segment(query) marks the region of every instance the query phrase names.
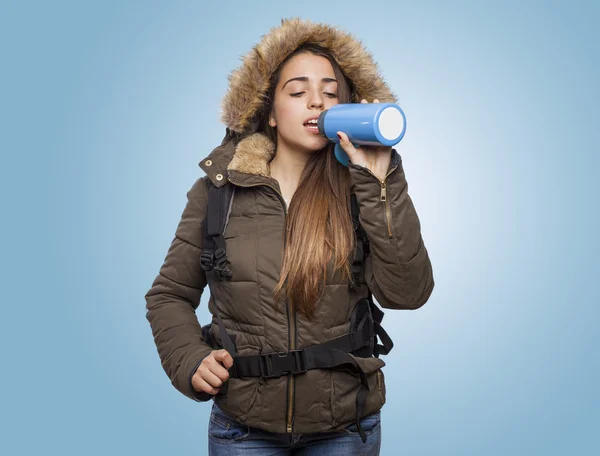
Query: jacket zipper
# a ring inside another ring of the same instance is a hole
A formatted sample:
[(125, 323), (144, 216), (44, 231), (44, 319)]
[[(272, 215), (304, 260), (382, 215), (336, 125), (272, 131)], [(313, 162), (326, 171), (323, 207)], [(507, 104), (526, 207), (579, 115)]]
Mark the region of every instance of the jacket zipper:
[[(295, 380), (293, 374), (288, 374), (287, 403), (287, 414), (286, 431), (290, 434), (292, 431), (292, 425), (294, 408)], [(294, 311), (291, 307), (289, 302), (286, 298), (286, 309), (288, 324), (288, 351), (295, 349), (296, 336), (295, 325), (296, 320)], [(254, 187), (263, 185), (272, 188), (280, 200), (284, 209), (285, 214), (284, 233), (284, 256), (285, 254), (285, 247), (287, 240), (287, 206), (281, 194), (274, 186), (265, 183), (261, 184), (247, 185), (234, 184), (242, 187)], [(293, 319), (293, 324), (292, 326), (291, 319)]]
[[(290, 434), (292, 431), (292, 426), (294, 407), (295, 385), (295, 378), (293, 374), (288, 374), (288, 385), (287, 422), (286, 431)], [(289, 350), (295, 350), (295, 337), (296, 339), (295, 322), (296, 322), (294, 309), (290, 306), (289, 306), (292, 316), (293, 326), (290, 322), (289, 324), (290, 320), (288, 317), (288, 335), (290, 336), (289, 341)], [(290, 328), (292, 333), (294, 333), (290, 335)]]
[[(287, 409), (286, 432), (291, 433), (292, 431), (293, 416), (294, 410), (295, 384), (295, 378), (293, 374), (288, 374), (287, 403)], [(295, 349), (296, 343), (296, 319), (295, 312), (287, 298), (286, 301), (286, 308), (288, 319), (288, 352)], [(287, 241), (287, 216), (288, 208), (281, 196), (282, 203), (283, 203), (286, 215), (286, 228), (284, 234), (284, 255), (285, 253), (285, 245)]]
[(387, 178), (398, 166), (395, 166), (387, 173), (383, 180), (380, 179), (371, 172), (368, 168), (364, 168), (372, 175), (380, 181), (381, 188), (380, 199), (384, 204), (385, 217), (388, 234), (388, 238), (392, 238), (391, 223), (391, 214), (389, 204), (387, 200), (387, 186), (386, 182)]

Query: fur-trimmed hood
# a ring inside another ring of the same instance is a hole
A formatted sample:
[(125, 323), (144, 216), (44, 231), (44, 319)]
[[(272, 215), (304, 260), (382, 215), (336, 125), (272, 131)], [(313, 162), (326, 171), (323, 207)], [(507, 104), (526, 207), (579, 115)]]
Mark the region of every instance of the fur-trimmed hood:
[(229, 75), (229, 88), (222, 101), (221, 112), (221, 121), (227, 126), (227, 133), (222, 144), (218, 147), (205, 159), (198, 164), (217, 185), (222, 184), (227, 171), (234, 171), (268, 177), (270, 173), (268, 164), (275, 154), (275, 146), (264, 134), (256, 132), (255, 117), (263, 103), (268, 91), (271, 76), (284, 59), (300, 46), (306, 43), (314, 43), (329, 50), (346, 76), (350, 78), (354, 86), (352, 101), (358, 103), (362, 99), (372, 100), (376, 98), (381, 102), (397, 102), (396, 98), (380, 75), (378, 67), (372, 56), (355, 37), (335, 26), (308, 21), (298, 18), (282, 19), (280, 26), (272, 28), (250, 52), (242, 58), (242, 65)]

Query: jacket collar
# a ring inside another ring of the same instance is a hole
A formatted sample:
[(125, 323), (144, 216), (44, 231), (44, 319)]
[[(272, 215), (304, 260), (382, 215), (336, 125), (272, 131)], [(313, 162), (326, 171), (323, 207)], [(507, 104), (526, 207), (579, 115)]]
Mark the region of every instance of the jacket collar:
[[(275, 155), (275, 148), (273, 143), (268, 137), (261, 133), (255, 133), (238, 141), (236, 135), (227, 128), (227, 133), (220, 146), (216, 147), (205, 159), (201, 160), (198, 164), (217, 188), (230, 181), (236, 185), (243, 186), (268, 185), (279, 189), (279, 183), (271, 176), (269, 163)], [(402, 160), (396, 149), (392, 149), (392, 155), (389, 169), (399, 166)]]
[(215, 186), (220, 187), (230, 180), (235, 184), (249, 186), (263, 184), (273, 185), (274, 180), (271, 176), (269, 164), (275, 154), (275, 147), (272, 141), (262, 133), (255, 133), (240, 140), (227, 128), (227, 133), (221, 144), (217, 147), (204, 159), (198, 164), (211, 180)]

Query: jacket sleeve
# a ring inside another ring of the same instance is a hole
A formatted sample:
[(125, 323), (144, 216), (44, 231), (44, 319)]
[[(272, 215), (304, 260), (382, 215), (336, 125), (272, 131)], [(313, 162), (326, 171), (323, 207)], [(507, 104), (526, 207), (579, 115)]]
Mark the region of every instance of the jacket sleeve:
[(213, 396), (203, 392), (196, 392), (192, 387), (191, 379), (201, 362), (213, 349), (204, 342), (201, 329), (195, 311), (199, 305), (201, 296), (207, 283), (206, 276), (200, 262), (204, 233), (204, 222), (207, 205), (207, 178), (203, 177), (196, 180), (187, 194), (187, 203), (184, 209), (172, 242), (157, 276), (145, 296), (146, 302), (146, 318), (150, 324), (157, 350), (163, 367), (174, 387), (186, 396), (199, 402), (208, 400)]
[(428, 301), (434, 287), (432, 267), (420, 230), (420, 222), (410, 196), (401, 158), (396, 150), (392, 148), (392, 156), (387, 177), (382, 182), (365, 167), (349, 163), (350, 174), (360, 209), (360, 220), (369, 240), (370, 251), (365, 264), (365, 279), (375, 298), (383, 308), (416, 310)]

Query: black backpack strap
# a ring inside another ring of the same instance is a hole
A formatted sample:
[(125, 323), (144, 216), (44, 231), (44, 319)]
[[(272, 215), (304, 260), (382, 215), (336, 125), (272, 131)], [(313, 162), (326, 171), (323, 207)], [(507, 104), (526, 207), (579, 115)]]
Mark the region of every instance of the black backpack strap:
[(361, 287), (365, 280), (364, 275), (365, 260), (369, 253), (369, 240), (360, 222), (359, 215), (360, 217), (359, 204), (356, 196), (354, 192), (351, 195), (351, 212), (353, 227), (356, 237), (356, 246), (353, 261), (351, 266), (352, 280), (349, 285), (350, 289), (354, 291)]
[(231, 272), (227, 264), (226, 249), (226, 243), (223, 235), (228, 219), (229, 213), (233, 199), (234, 187), (232, 184), (228, 183), (218, 188), (211, 183), (208, 193), (208, 205), (205, 223), (204, 242), (204, 246), (201, 258), (202, 267), (206, 272), (214, 271), (216, 276), (219, 280), (227, 279), (231, 279)]
[[(218, 188), (211, 183), (208, 192), (208, 204), (204, 227), (204, 245), (201, 257), (201, 264), (203, 269), (209, 274), (212, 272), (214, 278), (218, 280), (231, 280), (232, 274), (228, 266), (226, 254), (226, 245), (224, 235), (232, 205), (235, 189), (232, 184), (228, 183)], [(235, 337), (228, 334), (220, 316), (217, 302), (215, 300), (215, 307), (217, 311), (217, 320), (220, 334), (224, 348), (232, 355), (236, 354)]]
[(325, 352), (337, 352), (352, 353), (359, 357), (359, 351), (370, 343), (374, 336), (374, 327), (368, 314), (364, 314), (354, 330), (349, 333), (316, 345), (309, 346), (302, 349), (253, 355), (237, 356), (234, 360), (235, 373), (231, 374), (232, 377), (254, 377), (275, 378), (289, 374), (301, 374), (311, 369), (335, 367), (322, 362)]
[(393, 349), (393, 341), (381, 325), (385, 313), (373, 302), (372, 294), (369, 289), (368, 298), (374, 326), (374, 332), (376, 336), (383, 343), (378, 344), (376, 340), (373, 349), (373, 356), (378, 357), (381, 355), (387, 355)]
[[(351, 193), (351, 210), (353, 226), (356, 236), (356, 248), (353, 261), (351, 268), (353, 279), (349, 286), (351, 290), (356, 291), (365, 282), (364, 271), (366, 258), (370, 252), (370, 246), (368, 237), (361, 224), (359, 218), (360, 214), (358, 201), (355, 193)], [(381, 325), (384, 313), (373, 301), (372, 293), (370, 289), (368, 291), (368, 298), (373, 319), (375, 336), (371, 347), (364, 347), (361, 352), (361, 356), (373, 356), (377, 357), (388, 354), (393, 347), (393, 342)], [(382, 343), (383, 344), (377, 344), (377, 336)]]

